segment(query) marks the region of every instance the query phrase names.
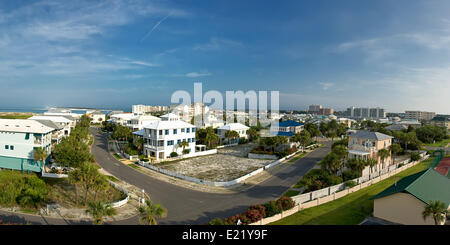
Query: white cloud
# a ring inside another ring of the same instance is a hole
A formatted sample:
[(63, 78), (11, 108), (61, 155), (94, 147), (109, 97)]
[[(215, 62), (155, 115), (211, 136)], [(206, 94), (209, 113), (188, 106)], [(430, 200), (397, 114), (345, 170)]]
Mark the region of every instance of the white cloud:
[(214, 51), (221, 50), (227, 48), (234, 48), (243, 47), (244, 45), (240, 42), (228, 39), (227, 39), (212, 37), (208, 43), (200, 44), (196, 45), (193, 49), (195, 50), (204, 51)]
[(195, 72), (191, 72), (184, 75), (187, 77), (193, 78), (198, 77), (209, 76), (212, 74), (207, 72), (205, 73), (199, 73)]
[(327, 90), (333, 86), (334, 86), (334, 83), (329, 83), (319, 82), (319, 83), (322, 87), (323, 90)]

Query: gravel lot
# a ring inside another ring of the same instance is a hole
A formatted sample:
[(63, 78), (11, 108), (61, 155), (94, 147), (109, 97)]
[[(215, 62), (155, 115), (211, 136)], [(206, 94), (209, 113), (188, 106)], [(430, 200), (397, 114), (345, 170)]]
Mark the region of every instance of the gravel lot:
[(165, 163), (157, 166), (164, 169), (188, 176), (210, 181), (229, 181), (238, 178), (255, 170), (272, 162), (274, 160), (249, 159), (242, 156), (247, 156), (248, 152), (256, 145), (251, 145), (247, 144), (228, 148), (218, 149), (218, 154), (204, 156), (188, 159), (172, 162)]

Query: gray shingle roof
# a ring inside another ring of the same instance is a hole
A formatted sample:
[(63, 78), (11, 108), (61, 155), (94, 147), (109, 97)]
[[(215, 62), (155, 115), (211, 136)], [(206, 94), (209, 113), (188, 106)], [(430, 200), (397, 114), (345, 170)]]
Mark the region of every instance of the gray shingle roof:
[(404, 125), (396, 124), (386, 127), (387, 130), (395, 130), (400, 131), (406, 129), (408, 129), (408, 127)]
[(33, 119), (36, 121), (37, 121), (42, 124), (48, 127), (56, 129), (62, 129), (64, 128), (59, 126), (53, 122), (49, 120), (39, 120)]
[(375, 140), (383, 140), (392, 139), (393, 137), (388, 135), (377, 132), (374, 132), (361, 130), (356, 133), (350, 135), (350, 137), (357, 138)]

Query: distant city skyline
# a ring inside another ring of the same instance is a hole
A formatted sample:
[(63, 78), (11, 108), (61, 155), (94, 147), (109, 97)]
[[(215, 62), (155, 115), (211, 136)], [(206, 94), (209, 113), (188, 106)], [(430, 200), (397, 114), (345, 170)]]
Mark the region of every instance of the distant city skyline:
[(342, 112), (348, 107), (383, 107), (388, 112), (403, 112), (407, 110), (431, 111), (440, 114), (450, 114), (450, 3), (446, 0), (426, 1), (392, 0), (365, 1), (353, 0), (331, 1), (254, 1), (124, 0), (106, 1), (0, 1), (0, 85), (2, 93), (0, 104), (4, 107), (72, 106), (112, 108), (131, 108), (132, 104), (169, 105), (171, 94), (177, 90), (192, 91), (193, 82), (203, 82), (205, 90), (280, 91), (280, 109), (306, 110), (310, 104), (319, 104)]

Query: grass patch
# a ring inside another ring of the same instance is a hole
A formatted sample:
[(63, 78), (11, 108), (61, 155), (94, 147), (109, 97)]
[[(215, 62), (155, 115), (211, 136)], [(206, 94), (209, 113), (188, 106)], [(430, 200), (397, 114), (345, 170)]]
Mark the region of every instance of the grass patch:
[(33, 116), (31, 115), (25, 115), (19, 114), (17, 115), (2, 115), (1, 114), (0, 119), (27, 119)]
[(396, 175), (370, 186), (341, 198), (321, 205), (316, 207), (309, 208), (298, 212), (281, 220), (271, 223), (271, 225), (356, 225), (362, 222), (367, 217), (373, 213), (373, 200), (368, 199), (379, 193), (402, 178), (422, 171), (428, 168), (433, 158), (429, 158), (415, 166), (411, 167)]
[(299, 155), (295, 157), (290, 159), (288, 162), (289, 163), (295, 162), (296, 161), (300, 159), (306, 155), (308, 153), (304, 152)]
[(135, 169), (139, 169), (139, 165), (135, 163), (131, 163), (133, 164), (129, 164), (127, 165)]
[[(51, 179), (46, 179), (47, 185), (49, 189), (49, 193), (47, 199), (48, 203), (57, 203), (62, 206), (66, 208), (72, 208), (77, 207), (76, 205), (75, 186), (69, 183), (67, 179)], [(96, 201), (101, 201), (109, 203), (124, 199), (127, 196), (121, 192), (110, 185), (106, 190), (100, 191), (98, 192)], [(85, 193), (84, 189), (80, 187), (78, 191), (79, 197), (78, 195), (79, 207), (87, 207), (83, 203), (85, 197)], [(95, 192), (91, 190), (88, 194), (88, 202), (94, 200)]]
[(441, 141), (435, 143), (425, 144), (426, 146), (439, 147), (444, 147), (450, 143), (450, 139), (445, 139)]
[(110, 175), (106, 175), (106, 176), (110, 181), (115, 182), (120, 182), (120, 180), (119, 180), (115, 177)]
[(117, 159), (119, 160), (123, 158), (121, 157), (116, 153), (114, 153), (113, 156)]
[(301, 191), (288, 190), (287, 192), (283, 194), (283, 196), (287, 196), (290, 197), (298, 195), (300, 192)]

